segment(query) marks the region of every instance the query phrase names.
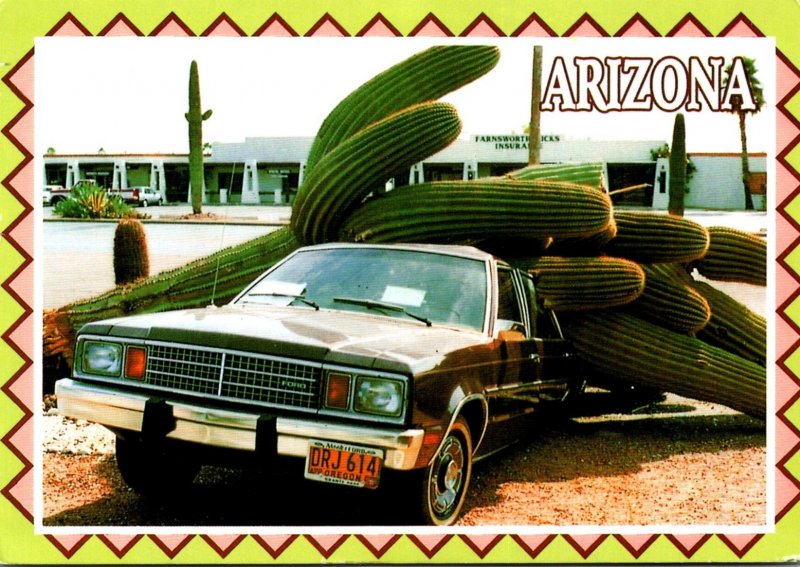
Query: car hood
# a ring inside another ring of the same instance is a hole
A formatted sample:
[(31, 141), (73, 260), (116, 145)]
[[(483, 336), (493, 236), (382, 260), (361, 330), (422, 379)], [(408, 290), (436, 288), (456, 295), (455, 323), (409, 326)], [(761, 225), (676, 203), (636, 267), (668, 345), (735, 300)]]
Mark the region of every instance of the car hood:
[(446, 357), (457, 351), (489, 342), (489, 337), (477, 332), (433, 325), (429, 327), (420, 322), (345, 311), (294, 307), (261, 306), (255, 307), (223, 306), (133, 316), (91, 323), (83, 327), (80, 333), (184, 343), (314, 360), (334, 364), (352, 365), (390, 371), (420, 373), (434, 368)]

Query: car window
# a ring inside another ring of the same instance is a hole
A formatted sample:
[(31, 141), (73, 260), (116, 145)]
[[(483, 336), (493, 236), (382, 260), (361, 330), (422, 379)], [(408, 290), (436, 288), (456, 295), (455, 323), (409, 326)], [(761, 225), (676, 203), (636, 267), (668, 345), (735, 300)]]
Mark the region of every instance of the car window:
[[(485, 318), (487, 287), (486, 264), (480, 260), (423, 251), (365, 247), (302, 250), (254, 284), (236, 303), (259, 303), (308, 306), (292, 298), (302, 295), (305, 300), (312, 301), (322, 308), (359, 311), (405, 319), (409, 318), (402, 310), (380, 309), (377, 302), (401, 307), (410, 313), (440, 324), (482, 330)], [(343, 298), (363, 302), (342, 302)]]
[(500, 330), (519, 330), (524, 332), (524, 326), (523, 319), (518, 297), (514, 286), (512, 270), (501, 267), (498, 270), (498, 326)]

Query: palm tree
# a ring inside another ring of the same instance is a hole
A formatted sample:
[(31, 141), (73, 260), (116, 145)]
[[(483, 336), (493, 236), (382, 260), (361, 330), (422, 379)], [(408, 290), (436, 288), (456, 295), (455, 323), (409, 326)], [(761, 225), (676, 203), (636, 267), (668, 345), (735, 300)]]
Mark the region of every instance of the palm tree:
[[(737, 94), (730, 97), (731, 108), (727, 110), (738, 115), (741, 144), (742, 178), (744, 187), (745, 203), (745, 209), (750, 210), (754, 209), (749, 183), (750, 174), (747, 147), (747, 141), (745, 120), (748, 113), (754, 114), (760, 111), (765, 101), (762, 87), (756, 75), (757, 69), (755, 65), (755, 60), (745, 57), (740, 57), (744, 73), (754, 106), (746, 107), (743, 103), (742, 96)], [(723, 80), (723, 93), (727, 90), (732, 75), (733, 63), (725, 67), (725, 76)]]

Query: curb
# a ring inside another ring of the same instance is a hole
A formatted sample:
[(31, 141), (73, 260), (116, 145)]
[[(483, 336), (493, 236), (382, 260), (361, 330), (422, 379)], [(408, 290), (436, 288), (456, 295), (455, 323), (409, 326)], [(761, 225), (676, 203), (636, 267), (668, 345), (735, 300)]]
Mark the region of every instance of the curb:
[[(151, 218), (149, 219), (138, 219), (144, 224), (169, 224), (192, 225), (198, 224), (209, 225), (242, 225), (275, 226), (280, 227), (289, 225), (289, 220), (283, 220), (271, 221), (254, 218), (217, 219), (201, 220), (177, 219), (167, 219)], [(121, 219), (89, 219), (67, 218), (43, 218), (42, 222), (83, 223), (117, 223)]]

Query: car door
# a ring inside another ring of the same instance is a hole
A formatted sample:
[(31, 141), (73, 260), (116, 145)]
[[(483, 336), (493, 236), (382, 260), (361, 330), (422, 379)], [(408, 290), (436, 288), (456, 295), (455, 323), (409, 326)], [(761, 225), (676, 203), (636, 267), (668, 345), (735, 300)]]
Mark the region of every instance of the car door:
[(574, 376), (574, 362), (569, 344), (564, 338), (555, 313), (538, 302), (534, 283), (532, 277), (526, 273), (520, 271), (519, 275), (525, 297), (525, 304), (530, 322), (535, 347), (537, 367), (537, 394), (540, 402), (561, 401), (569, 390), (570, 381)]
[(540, 369), (538, 347), (533, 337), (531, 324), (525, 302), (524, 286), (517, 271), (505, 266), (498, 266), (497, 310), (496, 333), (503, 370), (496, 386), (488, 390), (489, 400), (495, 414), (508, 417), (518, 414), (531, 412), (539, 402), (538, 396)]

